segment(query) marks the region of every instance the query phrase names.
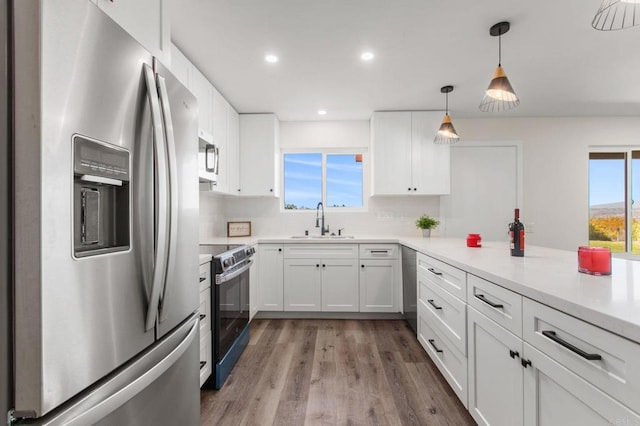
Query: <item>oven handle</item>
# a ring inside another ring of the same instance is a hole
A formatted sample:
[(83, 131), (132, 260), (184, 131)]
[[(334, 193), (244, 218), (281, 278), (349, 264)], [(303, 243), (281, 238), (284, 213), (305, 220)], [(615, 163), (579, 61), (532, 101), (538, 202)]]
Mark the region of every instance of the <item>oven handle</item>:
[(238, 269), (230, 273), (226, 274), (225, 273), (221, 274), (215, 274), (215, 281), (216, 285), (222, 284), (244, 273), (249, 270), (249, 269), (253, 263), (253, 259), (248, 259), (245, 264), (245, 265)]

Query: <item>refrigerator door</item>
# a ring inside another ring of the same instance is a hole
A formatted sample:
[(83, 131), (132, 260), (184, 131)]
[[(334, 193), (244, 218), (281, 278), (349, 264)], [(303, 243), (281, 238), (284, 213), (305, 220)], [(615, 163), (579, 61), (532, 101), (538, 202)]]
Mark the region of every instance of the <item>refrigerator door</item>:
[(198, 166), (197, 101), (190, 91), (185, 87), (170, 73), (168, 69), (156, 60), (154, 65), (165, 126), (169, 168), (170, 206), (170, 225), (169, 254), (166, 279), (161, 293), (158, 329), (158, 335), (163, 336), (178, 325), (186, 317), (197, 310), (199, 306), (199, 258), (198, 233), (199, 211)]
[(45, 417), (37, 420), (34, 424), (45, 426), (63, 425), (70, 426), (84, 426), (89, 425), (112, 426), (132, 425), (141, 426), (174, 425), (195, 426), (200, 424), (199, 411), (199, 372), (196, 366), (199, 359), (199, 321), (193, 316), (156, 345), (139, 356), (111, 377), (104, 380), (82, 398), (76, 399)]
[[(154, 256), (153, 144), (148, 96), (143, 75), (143, 64), (152, 65), (152, 56), (90, 1), (64, 0), (22, 0), (14, 2), (15, 60), (15, 223), (15, 409), (41, 416), (104, 377), (154, 343), (155, 329), (145, 330), (145, 324)], [(131, 181), (128, 205), (144, 207), (129, 212), (130, 247), (122, 251), (79, 258), (74, 256), (74, 194), (73, 139), (75, 134), (128, 151), (131, 167)]]

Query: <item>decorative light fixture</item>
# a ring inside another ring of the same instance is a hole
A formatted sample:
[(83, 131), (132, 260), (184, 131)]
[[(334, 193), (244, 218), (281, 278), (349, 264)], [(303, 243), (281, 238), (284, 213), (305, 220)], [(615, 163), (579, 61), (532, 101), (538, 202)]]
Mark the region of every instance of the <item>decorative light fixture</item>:
[(327, 111), (325, 110), (318, 110), (317, 114), (318, 113), (320, 115), (326, 115), (327, 113)]
[(361, 59), (364, 61), (371, 61), (374, 57), (375, 56), (373, 52), (368, 51), (361, 53)]
[(501, 111), (513, 108), (519, 104), (519, 100), (508, 79), (501, 65), (501, 36), (510, 30), (510, 26), (509, 22), (501, 22), (494, 25), (490, 28), (490, 35), (499, 37), (499, 64), (481, 102), (479, 107), (481, 111), (488, 112), (492, 112)]
[(271, 54), (267, 54), (265, 57), (265, 61), (269, 63), (276, 63), (280, 60), (279, 59), (276, 55)]
[(441, 88), (441, 93), (444, 93), (446, 97), (446, 106), (445, 115), (443, 119), (442, 123), (439, 129), (436, 134), (434, 141), (434, 143), (439, 144), (449, 144), (458, 142), (460, 138), (455, 129), (451, 121), (451, 119), (448, 113), (448, 94), (453, 91), (454, 87), (450, 85)]
[(592, 22), (592, 27), (595, 29), (605, 31), (618, 30), (631, 27), (636, 25), (640, 25), (640, 0), (603, 0), (603, 1)]

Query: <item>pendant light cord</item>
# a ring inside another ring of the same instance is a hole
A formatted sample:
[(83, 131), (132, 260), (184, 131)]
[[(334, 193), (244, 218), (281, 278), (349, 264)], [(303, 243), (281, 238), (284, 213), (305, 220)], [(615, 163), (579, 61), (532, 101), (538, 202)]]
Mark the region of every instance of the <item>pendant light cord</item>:
[(446, 113), (444, 114), (448, 115), (448, 93), (449, 95), (448, 91), (445, 95), (446, 95)]
[(501, 66), (501, 33), (499, 36), (499, 66)]

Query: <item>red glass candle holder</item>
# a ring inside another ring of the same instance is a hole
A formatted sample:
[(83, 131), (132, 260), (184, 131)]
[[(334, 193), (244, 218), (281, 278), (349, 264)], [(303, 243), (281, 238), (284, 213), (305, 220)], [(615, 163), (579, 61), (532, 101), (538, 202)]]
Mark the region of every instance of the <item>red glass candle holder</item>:
[(611, 252), (609, 248), (601, 247), (594, 247), (580, 246), (578, 249), (578, 271), (584, 273), (595, 275), (611, 275)]
[(468, 234), (467, 239), (467, 247), (482, 247), (481, 243), (482, 239), (480, 234)]

